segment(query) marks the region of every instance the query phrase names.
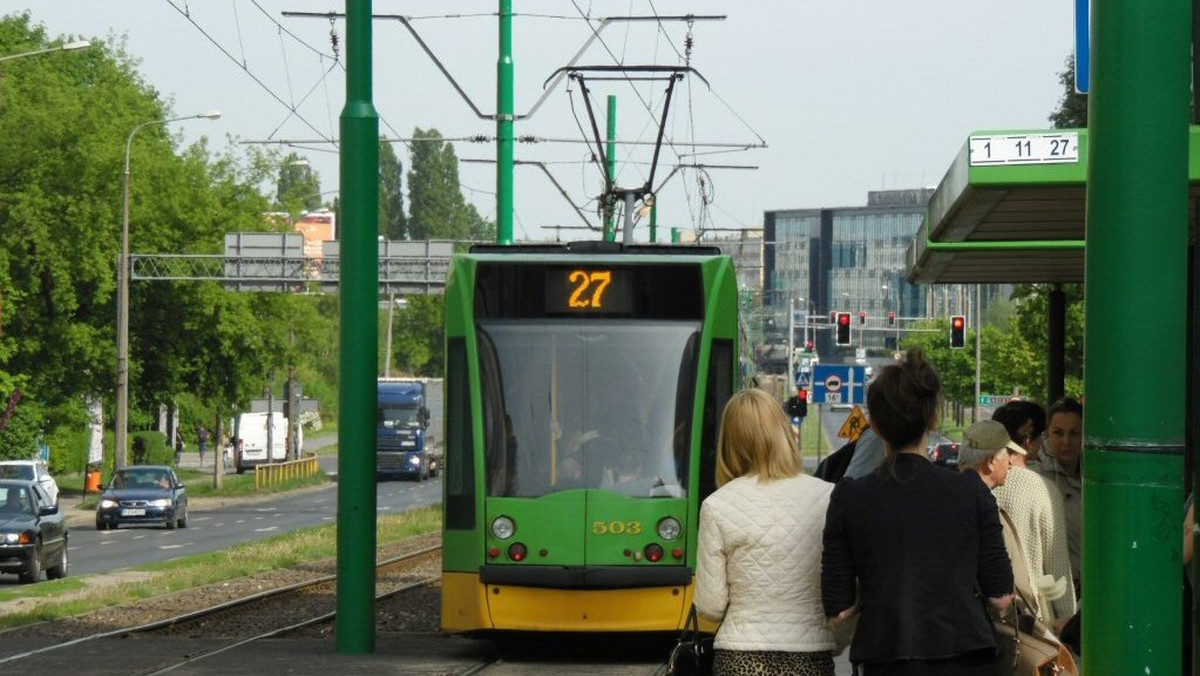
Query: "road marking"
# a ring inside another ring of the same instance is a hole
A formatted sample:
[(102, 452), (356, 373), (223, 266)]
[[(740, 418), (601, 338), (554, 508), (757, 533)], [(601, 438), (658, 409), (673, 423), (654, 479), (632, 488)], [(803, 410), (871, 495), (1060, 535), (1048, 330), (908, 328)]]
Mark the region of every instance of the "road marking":
[(183, 544), (163, 545), (159, 545), (159, 549), (165, 550), (182, 548), (186, 545), (191, 544), (190, 542)]
[(279, 527), (275, 526), (270, 527), (255, 529), (255, 532), (264, 532), (277, 531)]

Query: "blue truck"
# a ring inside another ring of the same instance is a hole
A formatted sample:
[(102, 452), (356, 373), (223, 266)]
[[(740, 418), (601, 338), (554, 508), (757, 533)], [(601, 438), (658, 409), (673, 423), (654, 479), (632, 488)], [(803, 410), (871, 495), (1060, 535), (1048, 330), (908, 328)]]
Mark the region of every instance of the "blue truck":
[(440, 473), (442, 456), (441, 452), (443, 380), (430, 378), (379, 378), (377, 389), (377, 430), (376, 439), (377, 473), (378, 478), (405, 477), (421, 481)]

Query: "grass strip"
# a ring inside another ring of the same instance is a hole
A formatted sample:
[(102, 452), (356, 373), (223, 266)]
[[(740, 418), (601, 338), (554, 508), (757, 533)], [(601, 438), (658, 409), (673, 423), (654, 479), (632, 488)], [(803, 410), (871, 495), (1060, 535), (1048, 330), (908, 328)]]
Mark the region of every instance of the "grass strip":
[[(43, 621), (63, 619), (99, 609), (234, 579), (336, 557), (336, 524), (328, 524), (217, 551), (134, 567), (120, 572), (119, 576), (129, 581), (95, 584), (91, 580), (104, 581), (105, 575), (94, 576), (90, 579), (68, 578), (0, 591), (0, 629)], [(441, 526), (441, 506), (435, 505), (396, 514), (379, 515), (377, 526), (377, 542), (381, 545), (438, 530)], [(33, 601), (5, 612), (1, 605), (19, 600)]]

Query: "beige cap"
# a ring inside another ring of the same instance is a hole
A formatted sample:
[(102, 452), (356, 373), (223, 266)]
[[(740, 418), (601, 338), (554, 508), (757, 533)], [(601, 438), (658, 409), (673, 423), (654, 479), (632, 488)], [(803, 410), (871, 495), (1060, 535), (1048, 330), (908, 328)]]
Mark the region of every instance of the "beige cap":
[(1026, 450), (1011, 440), (1006, 429), (1001, 423), (991, 420), (984, 420), (975, 423), (966, 429), (963, 434), (963, 441), (959, 448), (959, 465), (963, 467), (975, 466), (1004, 449), (1027, 456)]

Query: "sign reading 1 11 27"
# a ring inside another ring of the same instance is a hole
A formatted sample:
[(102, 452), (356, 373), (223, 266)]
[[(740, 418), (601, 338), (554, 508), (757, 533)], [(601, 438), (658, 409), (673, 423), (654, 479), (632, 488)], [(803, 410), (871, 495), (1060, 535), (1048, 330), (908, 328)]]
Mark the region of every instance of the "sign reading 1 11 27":
[(1026, 164), (1074, 163), (1079, 161), (1079, 147), (1078, 134), (1074, 132), (1059, 133), (979, 136), (969, 137), (970, 166)]

